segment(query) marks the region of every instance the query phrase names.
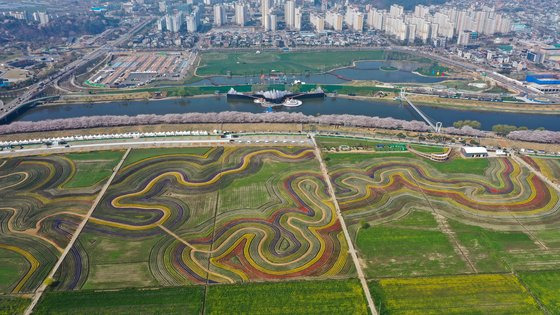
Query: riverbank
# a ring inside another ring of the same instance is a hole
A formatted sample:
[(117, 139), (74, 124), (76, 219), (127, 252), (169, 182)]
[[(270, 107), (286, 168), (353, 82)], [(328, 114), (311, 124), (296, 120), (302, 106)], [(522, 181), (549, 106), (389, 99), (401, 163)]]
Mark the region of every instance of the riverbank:
[[(560, 104), (550, 105), (535, 105), (522, 103), (492, 102), (488, 102), (469, 100), (442, 98), (435, 96), (420, 96), (407, 94), (407, 98), (417, 105), (452, 109), (466, 111), (474, 111), (501, 112), (512, 113), (535, 114), (560, 115)], [(354, 96), (338, 94), (336, 97), (364, 101), (381, 101), (393, 103), (400, 103), (400, 100), (395, 99), (395, 95), (379, 96)]]
[[(335, 134), (335, 133), (369, 137), (388, 137), (398, 139), (397, 134), (404, 134), (407, 138), (394, 141), (404, 141), (416, 139), (419, 137), (431, 137), (432, 133), (427, 133), (377, 128), (364, 128), (344, 126), (319, 125), (315, 124), (288, 123), (185, 123), (181, 124), (163, 124), (105, 127), (51, 131), (20, 133), (16, 134), (0, 135), (0, 141), (16, 141), (30, 139), (64, 137), (82, 135), (115, 134), (137, 132), (162, 132), (175, 131), (198, 130), (211, 132), (217, 130), (234, 132), (257, 133), (300, 133), (317, 132)], [(491, 137), (477, 139), (482, 145), (509, 148), (522, 148), (536, 150), (543, 150), (556, 152), (560, 152), (560, 144), (548, 144), (517, 141), (499, 137)], [(443, 135), (449, 139), (456, 139), (457, 143), (466, 137)]]
[[(502, 102), (487, 102), (481, 101), (460, 99), (442, 98), (435, 96), (416, 94), (408, 94), (407, 97), (413, 102), (418, 105), (466, 111), (479, 111), (532, 114), (555, 115), (560, 114), (560, 104), (537, 104)], [(168, 95), (155, 97), (153, 92), (139, 92), (140, 93), (106, 94), (99, 94), (65, 97), (57, 101), (37, 106), (40, 107), (49, 107), (85, 103), (92, 105), (123, 101), (127, 102), (142, 101), (152, 102), (165, 100), (192, 99), (216, 97), (221, 95), (211, 93), (188, 96), (173, 95), (169, 96)], [(377, 91), (375, 95), (360, 95), (336, 94), (336, 98), (342, 98), (352, 100), (356, 100), (378, 102), (400, 103), (400, 101), (395, 99), (397, 95), (392, 87), (386, 87), (346, 86), (347, 91), (359, 92), (360, 88), (371, 89), (371, 93)], [(384, 94), (378, 94), (377, 92), (384, 92)]]
[(473, 100), (446, 98), (442, 98), (437, 96), (414, 94), (407, 94), (407, 98), (416, 104), (436, 107), (457, 109), (458, 110), (503, 112), (514, 113), (535, 114), (560, 115), (560, 104), (535, 104), (525, 103), (503, 102), (488, 102)]

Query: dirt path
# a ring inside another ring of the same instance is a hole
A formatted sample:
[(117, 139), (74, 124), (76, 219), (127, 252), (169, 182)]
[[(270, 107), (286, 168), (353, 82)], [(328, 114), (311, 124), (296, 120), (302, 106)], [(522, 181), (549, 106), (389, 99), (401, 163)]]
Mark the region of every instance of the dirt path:
[[(93, 212), (101, 200), (103, 196), (115, 177), (117, 173), (123, 164), (131, 149), (129, 148), (124, 154), (121, 159), (117, 166), (113, 169), (113, 173), (107, 181), (99, 193), (87, 214), (77, 228), (73, 234), (63, 253), (61, 255), (56, 263), (47, 277), (47, 279), (53, 277), (61, 265), (67, 255), (73, 246), (91, 216), (92, 216)], [(31, 303), (24, 313), (26, 315), (30, 315), (40, 299), (42, 295), (47, 288), (46, 280), (41, 285), (36, 291), (34, 295)]]
[(468, 251), (465, 247), (461, 245), (454, 231), (450, 227), (446, 217), (439, 213), (439, 211), (434, 207), (429, 199), (423, 189), (416, 180), (414, 176), (409, 172), (410, 177), (413, 179), (416, 185), (420, 190), (425, 199), (429, 206), (441, 232), (447, 236), (451, 243), (455, 251), (469, 266), (472, 272), (479, 273), (471, 259)]
[(315, 148), (315, 154), (320, 164), (321, 171), (328, 188), (329, 193), (331, 196), (332, 201), (335, 207), (337, 216), (348, 244), (349, 251), (352, 258), (365, 295), (368, 303), (368, 306), (372, 315), (376, 315), (378, 314), (373, 300), (364, 274), (362, 269), (355, 249), (350, 236), (339, 206), (332, 183), (325, 164), (322, 158), (320, 149), (316, 142), (314, 135), (312, 135), (311, 138)]
[(526, 167), (532, 172), (539, 177), (539, 178), (552, 187), (560, 193), (560, 185), (553, 182), (539, 171), (538, 171), (530, 165), (525, 161), (514, 154), (512, 154), (513, 159), (520, 164)]
[[(537, 170), (532, 166), (524, 160), (518, 157), (517, 155), (513, 154), (512, 156), (515, 161), (521, 165), (525, 166), (531, 172), (538, 176), (542, 180), (549, 185), (558, 192), (560, 193), (560, 185), (557, 184), (551, 181), (548, 177), (544, 176), (541, 172)], [(548, 246), (545, 244), (530, 230), (512, 214), (516, 220), (521, 226), (525, 232), (535, 244), (543, 250), (549, 250)]]

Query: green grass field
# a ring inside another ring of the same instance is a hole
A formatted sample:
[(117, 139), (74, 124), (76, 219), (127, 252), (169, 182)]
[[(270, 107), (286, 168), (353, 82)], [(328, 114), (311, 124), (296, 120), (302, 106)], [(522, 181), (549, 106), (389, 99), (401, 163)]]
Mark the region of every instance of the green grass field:
[(80, 241), (82, 245), (87, 251), (89, 259), (89, 275), (82, 289), (108, 289), (117, 288), (154, 286), (159, 284), (150, 271), (149, 264), (149, 260), (151, 249), (161, 238), (161, 236), (154, 236), (138, 240), (106, 236), (85, 231), (80, 236)]
[(329, 314), (367, 314), (368, 310), (361, 286), (358, 280), (327, 280), (323, 281), (306, 281), (225, 285), (209, 286), (206, 298), (206, 314)]
[(372, 150), (375, 149), (376, 145), (381, 144), (387, 144), (391, 142), (376, 140), (360, 139), (356, 138), (338, 137), (320, 136), (316, 138), (318, 145), (322, 148), (337, 148), (342, 145), (346, 145), (352, 147), (363, 147), (368, 150)]
[(10, 296), (6, 296), (0, 295), (0, 315), (23, 314), (25, 310), (31, 301), (30, 299)]
[(461, 273), (468, 271), (467, 266), (455, 252), (447, 236), (439, 230), (437, 223), (432, 214), (422, 211), (413, 211), (404, 218), (381, 225), (375, 225), (368, 228), (359, 230), (356, 240), (356, 245), (366, 264), (365, 273), (368, 278), (405, 276), (412, 276)]
[(36, 308), (33, 314), (199, 314), (202, 309), (202, 305), (204, 290), (203, 286), (193, 286), (191, 287), (175, 287), (155, 289), (127, 289), (115, 291), (92, 291), (88, 290), (80, 291), (58, 292), (46, 292)]
[(560, 271), (554, 270), (556, 271), (524, 272), (518, 273), (518, 276), (521, 280), (546, 309), (551, 314), (560, 314)]
[(9, 292), (9, 289), (13, 287), (25, 273), (29, 265), (25, 258), (15, 252), (0, 248), (0, 292)]
[(414, 145), (410, 145), (414, 150), (425, 153), (445, 153), (446, 149), (444, 147), (438, 146), (420, 145), (416, 145), (412, 144)]
[(391, 278), (370, 282), (370, 289), (380, 314), (542, 314), (537, 303), (514, 275), (506, 274), (481, 274), (479, 275), (453, 276), (414, 278)]
[(147, 149), (138, 149), (132, 150), (128, 156), (122, 166), (125, 167), (138, 161), (145, 159), (162, 155), (184, 154), (203, 155), (208, 151), (208, 148), (200, 147), (193, 148), (169, 148)]
[(377, 152), (375, 153), (331, 153), (325, 154), (324, 158), (328, 166), (334, 167), (337, 165), (344, 164), (359, 163), (363, 161), (367, 161), (373, 159), (381, 159), (389, 157), (397, 157), (416, 158), (417, 156), (412, 153), (408, 152)]
[(446, 163), (437, 162), (425, 159), (423, 160), (439, 171), (443, 173), (460, 173), (465, 174), (484, 175), (486, 170), (489, 165), (489, 159), (465, 159), (460, 157), (456, 157), (445, 162)]
[(283, 52), (262, 52), (257, 55), (255, 51), (249, 52), (209, 52), (202, 54), (202, 58), (200, 66), (197, 70), (197, 75), (203, 76), (232, 74), (233, 75), (254, 75), (274, 71), (288, 73), (302, 73), (306, 71), (313, 72), (324, 72), (339, 67), (351, 65), (353, 61), (360, 60), (383, 60), (387, 57), (385, 51), (374, 50), (370, 51), (346, 51), (343, 53), (335, 51)]
[[(526, 233), (510, 231), (496, 231), (462, 223), (453, 220), (449, 220), (450, 227), (456, 234), (459, 241), (467, 250), (471, 259), (479, 272), (506, 272), (512, 269), (519, 270), (536, 270), (556, 268), (560, 268), (560, 248), (549, 245), (549, 250), (545, 251), (539, 248), (531, 238)], [(553, 239), (558, 241), (558, 237)]]
[(77, 153), (67, 154), (66, 157), (73, 161), (76, 166), (76, 174), (63, 186), (67, 188), (74, 188), (89, 187), (99, 183), (110, 176), (114, 167), (118, 164), (124, 152), (122, 151), (95, 151), (97, 152)]

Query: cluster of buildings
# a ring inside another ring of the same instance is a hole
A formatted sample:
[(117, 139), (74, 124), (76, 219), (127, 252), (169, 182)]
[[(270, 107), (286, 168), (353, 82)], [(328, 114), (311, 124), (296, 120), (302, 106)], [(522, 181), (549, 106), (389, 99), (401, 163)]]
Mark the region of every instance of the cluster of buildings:
[(256, 27), (255, 31), (275, 32), (280, 30), (297, 31), (311, 31), (322, 33), (329, 30), (340, 33), (359, 33), (370, 30), (382, 33), (398, 41), (408, 43), (437, 43), (439, 47), (450, 43), (467, 46), (482, 36), (492, 36), (496, 34), (508, 34), (514, 30), (514, 25), (511, 19), (492, 7), (427, 6), (421, 5), (416, 6), (413, 11), (405, 11), (403, 6), (394, 4), (387, 10), (381, 10), (369, 5), (357, 5), (346, 3), (335, 3), (329, 8), (328, 1), (321, 1), (320, 8), (315, 2), (291, 0), (240, 0), (236, 2), (225, 2), (215, 3), (211, 0), (186, 0), (187, 4), (182, 3), (183, 9), (174, 8), (171, 13), (167, 1), (163, 0), (159, 3), (159, 12), (165, 15), (158, 19), (157, 29), (162, 32), (167, 31), (175, 33), (185, 30), (190, 33), (198, 32), (202, 24), (219, 28), (223, 26)]
[(184, 30), (191, 33), (197, 32), (201, 23), (201, 10), (195, 5), (190, 12), (176, 11), (172, 13), (169, 13), (162, 17), (157, 20), (157, 28), (159, 32), (168, 31), (174, 33), (178, 33)]
[(26, 11), (9, 11), (5, 12), (0, 12), (0, 15), (14, 18), (18, 20), (23, 20), (28, 22), (33, 21), (37, 22), (42, 27), (46, 26), (50, 23), (50, 18), (48, 13), (43, 11), (38, 11), (32, 12)]
[(148, 53), (132, 52), (130, 53), (124, 53), (114, 56), (112, 61), (86, 81), (86, 84), (95, 87), (131, 87), (144, 85), (158, 79), (177, 80), (183, 77), (188, 68), (192, 63), (195, 57), (192, 53), (169, 52), (167, 53)]
[(413, 12), (405, 12), (404, 7), (393, 3), (389, 10), (380, 10), (370, 6), (365, 7), (367, 14), (362, 12), (360, 8), (353, 6), (347, 6), (344, 10), (337, 7), (323, 14), (315, 12), (310, 13), (310, 22), (317, 32), (323, 32), (326, 28), (341, 32), (345, 29), (361, 33), (365, 28), (381, 31), (402, 42), (413, 42), (417, 40), (424, 42), (439, 40), (449, 40), (456, 38), (458, 45), (468, 45), (470, 40), (481, 35), (486, 35), (490, 36), (498, 33), (505, 34), (512, 31), (512, 21), (507, 17), (496, 12), (494, 8), (486, 7), (479, 9), (472, 8), (468, 9), (460, 9), (444, 7), (436, 9), (421, 5), (416, 6)]

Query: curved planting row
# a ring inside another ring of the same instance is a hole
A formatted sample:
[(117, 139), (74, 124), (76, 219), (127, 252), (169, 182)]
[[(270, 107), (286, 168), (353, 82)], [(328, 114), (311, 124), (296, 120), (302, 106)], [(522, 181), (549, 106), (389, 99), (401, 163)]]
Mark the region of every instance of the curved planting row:
[(97, 188), (67, 189), (62, 187), (76, 174), (76, 167), (74, 162), (62, 156), (52, 155), (9, 159), (0, 161), (0, 247), (17, 254), (25, 259), (27, 265), (26, 270), (17, 283), (10, 285), (11, 292), (31, 292), (44, 280), (50, 269), (67, 243), (82, 217), (86, 213), (95, 197)]
[(521, 158), (538, 171), (540, 172), (549, 179), (554, 182), (560, 184), (560, 158), (546, 158), (525, 156), (521, 156)]
[[(158, 235), (159, 239), (151, 250), (149, 261), (151, 274), (161, 285), (176, 285), (188, 283), (227, 282), (324, 276), (330, 277), (350, 272), (351, 266), (347, 253), (348, 249), (313, 152), (311, 149), (275, 148), (215, 148), (203, 155), (179, 154), (150, 157), (130, 164), (121, 170), (86, 226), (86, 231), (111, 235), (121, 238), (141, 239)], [(220, 210), (211, 209), (207, 219), (195, 218), (193, 213), (200, 213), (200, 209), (194, 209), (188, 200), (199, 195), (209, 196), (227, 193), (247, 176), (256, 176), (255, 182), (266, 186), (272, 200), (265, 200), (260, 207), (254, 208), (233, 204), (219, 204)], [(285, 166), (285, 172), (272, 174), (272, 178), (259, 178), (265, 162)], [(74, 288), (74, 284), (83, 283), (86, 272), (81, 272), (77, 281), (68, 273), (63, 281), (66, 288)], [(73, 257), (71, 270), (77, 270), (86, 264)], [(80, 255), (81, 260), (87, 259), (87, 255)], [(198, 219), (196, 224), (190, 223)]]
[(448, 216), (465, 219), (477, 223), (506, 225), (520, 220), (528, 224), (552, 223), (560, 220), (558, 213), (560, 202), (558, 194), (535, 175), (510, 159), (492, 159), (485, 176), (442, 173), (422, 161), (400, 157), (391, 157), (381, 160), (370, 161), (350, 167), (341, 167), (331, 173), (337, 189), (337, 197), (341, 207), (351, 223), (361, 220), (385, 220), (403, 215), (412, 208), (432, 208), (445, 212)]

